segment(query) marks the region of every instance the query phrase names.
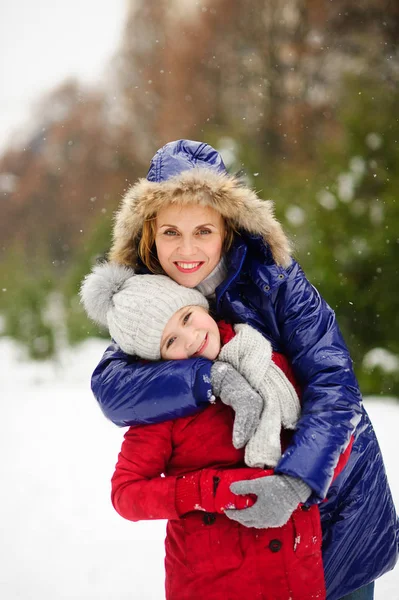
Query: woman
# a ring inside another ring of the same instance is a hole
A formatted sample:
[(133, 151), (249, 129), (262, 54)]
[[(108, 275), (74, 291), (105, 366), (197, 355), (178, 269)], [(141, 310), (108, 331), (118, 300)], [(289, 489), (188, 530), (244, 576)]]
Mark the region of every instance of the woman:
[[(274, 350), (288, 356), (303, 393), (301, 418), (291, 442), (275, 469), (275, 473), (292, 476), (306, 483), (313, 491), (308, 503), (319, 503), (323, 533), (323, 556), (328, 600), (337, 600), (345, 597), (366, 600), (373, 598), (373, 580), (394, 567), (398, 556), (399, 534), (398, 522), (376, 436), (362, 403), (349, 352), (342, 338), (332, 310), (306, 278), (297, 262), (292, 258), (289, 243), (280, 225), (274, 217), (271, 202), (259, 200), (255, 193), (227, 174), (221, 157), (214, 149), (203, 143), (182, 140), (165, 145), (153, 158), (146, 180), (141, 180), (128, 191), (117, 214), (110, 257), (112, 261), (131, 266), (141, 273), (164, 273), (182, 285), (199, 289), (212, 301), (216, 316), (234, 323), (249, 323), (272, 343)], [(125, 354), (114, 344), (109, 347), (93, 374), (92, 388), (106, 416), (119, 425), (152, 424), (192, 414), (208, 403), (212, 396), (210, 373), (212, 362), (203, 358), (157, 363), (145, 364)], [(254, 506), (230, 515), (242, 524), (258, 527), (273, 526), (262, 521), (262, 506), (278, 499), (277, 489), (269, 490), (262, 478), (255, 482), (235, 484), (235, 493), (257, 493), (258, 499)], [(345, 468), (333, 482), (334, 467), (352, 442), (352, 449)]]

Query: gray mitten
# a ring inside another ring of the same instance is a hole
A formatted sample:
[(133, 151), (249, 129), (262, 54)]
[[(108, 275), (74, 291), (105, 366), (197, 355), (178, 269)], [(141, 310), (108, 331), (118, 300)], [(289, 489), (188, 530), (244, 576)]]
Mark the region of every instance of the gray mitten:
[(308, 499), (312, 491), (310, 487), (300, 479), (284, 475), (273, 475), (256, 479), (237, 482), (231, 484), (230, 489), (234, 494), (257, 494), (257, 501), (253, 506), (242, 510), (225, 510), (225, 515), (247, 527), (259, 528), (269, 528), (280, 527), (287, 523), (293, 512), (299, 505)]
[(229, 364), (221, 361), (216, 361), (211, 368), (211, 382), (214, 395), (219, 397), (223, 403), (232, 407), (235, 412), (235, 418), (233, 430), (233, 443), (234, 447), (239, 448), (243, 447), (254, 433), (260, 422), (260, 417), (263, 407), (263, 401), (260, 395), (254, 390), (243, 376), (233, 367)]

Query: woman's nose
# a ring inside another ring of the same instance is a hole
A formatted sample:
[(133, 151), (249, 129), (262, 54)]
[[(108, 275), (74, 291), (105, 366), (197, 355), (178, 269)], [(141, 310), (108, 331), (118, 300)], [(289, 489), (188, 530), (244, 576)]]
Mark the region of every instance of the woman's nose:
[(195, 246), (194, 241), (191, 237), (187, 237), (187, 238), (182, 237), (180, 240), (179, 246), (179, 250), (180, 254), (190, 255), (194, 253), (195, 251)]

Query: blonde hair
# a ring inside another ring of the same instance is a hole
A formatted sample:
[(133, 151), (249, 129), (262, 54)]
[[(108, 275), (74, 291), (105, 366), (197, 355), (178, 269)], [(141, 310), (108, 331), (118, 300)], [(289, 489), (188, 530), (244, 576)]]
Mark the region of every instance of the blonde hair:
[[(159, 262), (157, 255), (155, 243), (156, 233), (156, 215), (154, 215), (144, 220), (141, 235), (138, 246), (138, 255), (146, 267), (154, 274), (165, 274)], [(222, 216), (224, 228), (223, 253), (227, 253), (231, 247), (236, 231), (231, 222)]]

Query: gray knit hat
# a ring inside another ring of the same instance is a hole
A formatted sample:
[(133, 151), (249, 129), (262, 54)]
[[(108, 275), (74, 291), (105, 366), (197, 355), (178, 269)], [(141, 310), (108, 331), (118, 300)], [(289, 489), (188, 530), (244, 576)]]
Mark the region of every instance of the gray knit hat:
[(133, 269), (113, 263), (103, 263), (94, 267), (91, 273), (84, 278), (80, 291), (81, 300), (89, 317), (98, 324), (108, 327), (110, 334), (124, 352), (150, 360), (157, 360), (161, 358), (160, 351), (161, 337), (166, 324), (175, 312), (186, 306), (195, 305), (208, 309), (208, 301), (199, 291), (179, 285), (167, 276), (159, 275), (136, 275)]

